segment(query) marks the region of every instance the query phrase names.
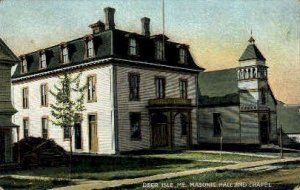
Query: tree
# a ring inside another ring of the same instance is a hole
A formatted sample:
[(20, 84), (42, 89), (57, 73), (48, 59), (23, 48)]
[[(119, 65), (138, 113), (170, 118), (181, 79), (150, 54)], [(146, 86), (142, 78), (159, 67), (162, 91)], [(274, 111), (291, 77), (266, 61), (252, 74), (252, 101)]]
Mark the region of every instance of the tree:
[(62, 127), (65, 133), (66, 130), (70, 139), (70, 172), (72, 172), (72, 128), (76, 122), (79, 122), (81, 118), (77, 116), (81, 113), (81, 112), (85, 110), (84, 101), (86, 85), (80, 85), (80, 81), (81, 73), (74, 77), (72, 74), (65, 73), (59, 77), (59, 83), (56, 85), (54, 85), (56, 92), (50, 91), (51, 95), (53, 95), (55, 99), (55, 103), (50, 104), (51, 109), (51, 113), (54, 118), (52, 121), (54, 125)]

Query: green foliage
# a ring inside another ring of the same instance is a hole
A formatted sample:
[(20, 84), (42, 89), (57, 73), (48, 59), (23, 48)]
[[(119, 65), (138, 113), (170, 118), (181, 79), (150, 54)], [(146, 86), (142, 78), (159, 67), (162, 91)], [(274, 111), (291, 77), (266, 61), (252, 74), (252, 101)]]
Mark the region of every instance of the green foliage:
[(78, 76), (73, 76), (65, 72), (64, 75), (59, 77), (59, 84), (54, 86), (56, 92), (52, 91), (49, 92), (55, 97), (56, 102), (50, 105), (51, 109), (52, 107), (51, 114), (55, 119), (52, 121), (54, 125), (64, 127), (72, 127), (75, 122), (79, 119), (78, 114), (85, 110), (84, 103), (85, 91), (87, 84), (80, 86), (80, 80), (81, 74), (76, 75)]

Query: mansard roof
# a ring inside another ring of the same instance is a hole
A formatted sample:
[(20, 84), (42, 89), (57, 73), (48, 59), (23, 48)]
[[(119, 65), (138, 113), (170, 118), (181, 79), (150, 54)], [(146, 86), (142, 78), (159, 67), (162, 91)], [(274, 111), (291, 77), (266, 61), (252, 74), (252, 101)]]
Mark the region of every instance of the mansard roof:
[[(142, 61), (152, 63), (163, 66), (174, 66), (182, 68), (194, 69), (199, 71), (204, 69), (197, 65), (194, 61), (189, 51), (187, 53), (187, 64), (179, 64), (179, 48), (177, 47), (178, 43), (165, 40), (165, 60), (161, 61), (155, 59), (155, 35), (149, 38), (139, 34), (129, 32), (116, 29), (109, 29), (101, 32), (87, 35), (93, 38), (95, 54), (95, 56), (91, 58), (85, 58), (86, 46), (86, 37), (79, 38), (65, 43), (67, 44), (69, 51), (70, 63), (65, 64), (61, 62), (61, 48), (60, 44), (50, 47), (44, 49), (47, 57), (47, 68), (39, 71), (39, 60), (40, 52), (37, 51), (23, 55), (26, 58), (28, 67), (28, 73), (22, 74), (21, 72), (20, 63), (17, 67), (15, 72), (12, 77), (14, 79), (48, 71), (53, 71), (62, 68), (70, 67), (76, 65), (81, 65), (88, 62), (101, 60), (107, 58), (118, 58), (126, 60)], [(136, 38), (138, 56), (133, 56), (129, 55), (129, 41), (128, 39), (133, 37)]]
[[(254, 43), (254, 41), (250, 41), (251, 39), (249, 40), (250, 44), (247, 47), (242, 55), (239, 60), (240, 61), (250, 60), (253, 59), (265, 61), (266, 60), (260, 51)], [(253, 39), (252, 36), (251, 38)]]
[(239, 105), (239, 96), (238, 81), (235, 67), (230, 69), (212, 71), (199, 73), (199, 107), (221, 106), (232, 105)]
[(19, 60), (16, 56), (4, 42), (0, 37), (0, 62), (2, 62), (8, 64), (14, 65), (17, 62), (19, 62)]

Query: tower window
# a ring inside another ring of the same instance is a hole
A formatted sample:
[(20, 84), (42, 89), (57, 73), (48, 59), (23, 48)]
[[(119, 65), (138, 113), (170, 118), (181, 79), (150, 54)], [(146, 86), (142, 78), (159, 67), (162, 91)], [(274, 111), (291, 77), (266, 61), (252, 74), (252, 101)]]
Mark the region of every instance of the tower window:
[(129, 41), (129, 54), (132, 55), (137, 55), (137, 43), (135, 38), (130, 38)]
[(266, 93), (265, 89), (262, 89), (261, 92), (261, 102), (264, 106), (266, 103)]

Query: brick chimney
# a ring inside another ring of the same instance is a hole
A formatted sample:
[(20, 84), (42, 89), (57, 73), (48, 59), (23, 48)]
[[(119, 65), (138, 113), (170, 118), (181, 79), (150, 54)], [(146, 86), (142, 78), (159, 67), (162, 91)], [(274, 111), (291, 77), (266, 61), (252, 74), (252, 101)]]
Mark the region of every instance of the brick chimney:
[(99, 20), (99, 21), (95, 23), (90, 25), (89, 27), (92, 29), (94, 34), (97, 33), (101, 32), (105, 30), (105, 24)]
[(114, 29), (115, 27), (114, 19), (115, 9), (110, 7), (106, 7), (104, 10), (105, 14), (105, 29)]
[(141, 17), (142, 30), (141, 34), (142, 32), (142, 36), (143, 35), (146, 37), (150, 37), (150, 18), (144, 17), (142, 19)]

